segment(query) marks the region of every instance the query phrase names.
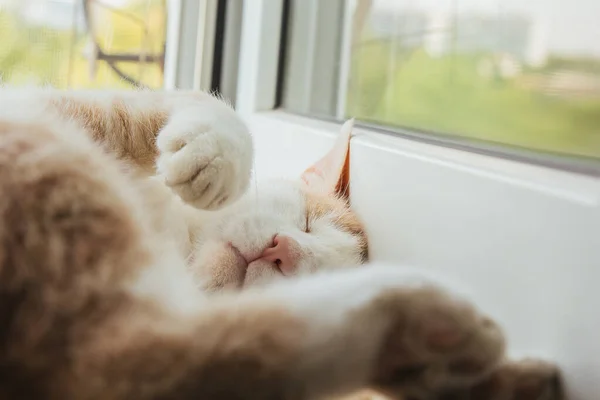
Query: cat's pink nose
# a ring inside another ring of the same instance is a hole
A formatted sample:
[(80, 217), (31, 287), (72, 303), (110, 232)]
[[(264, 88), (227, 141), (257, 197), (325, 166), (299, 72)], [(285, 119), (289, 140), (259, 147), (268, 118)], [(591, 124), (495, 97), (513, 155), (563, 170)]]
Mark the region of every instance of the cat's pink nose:
[(260, 258), (261, 259), (274, 263), (285, 276), (293, 275), (294, 273), (301, 254), (300, 246), (296, 240), (284, 235), (278, 235), (274, 237), (272, 246), (264, 250)]

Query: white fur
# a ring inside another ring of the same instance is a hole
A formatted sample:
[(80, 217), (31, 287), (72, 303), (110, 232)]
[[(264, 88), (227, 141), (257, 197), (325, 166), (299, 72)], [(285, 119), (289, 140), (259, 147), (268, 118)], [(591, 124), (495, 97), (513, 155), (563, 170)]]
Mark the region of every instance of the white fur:
[[(367, 264), (362, 268), (358, 269), (350, 268), (338, 268), (338, 272), (324, 271), (313, 275), (279, 283), (259, 290), (265, 295), (280, 298), (290, 297), (295, 299), (293, 303), (286, 304), (286, 308), (317, 315), (326, 319), (335, 319), (339, 317), (341, 309), (351, 310), (368, 303), (387, 289), (400, 288), (417, 288), (433, 285), (446, 288), (461, 298), (466, 299), (472, 297), (463, 285), (446, 277), (430, 273), (426, 269), (410, 266), (376, 262)], [(316, 297), (320, 303), (327, 303), (326, 311), (319, 312), (320, 304), (313, 302)]]
[(174, 247), (169, 245), (165, 245), (156, 254), (156, 258), (153, 264), (143, 270), (138, 278), (131, 283), (129, 290), (138, 296), (151, 298), (172, 312), (181, 315), (196, 315), (199, 310), (205, 306), (203, 294), (194, 283), (185, 267), (185, 261)]
[(174, 97), (170, 101), (174, 110), (168, 123), (157, 137), (157, 144), (160, 154), (157, 164), (158, 173), (164, 177), (166, 183), (186, 202), (200, 209), (214, 209), (238, 199), (248, 187), (253, 161), (252, 140), (247, 128), (231, 108), (224, 103), (210, 96), (189, 99)]
[[(264, 182), (248, 192), (238, 201), (223, 209), (213, 212), (183, 210), (192, 238), (191, 260), (199, 260), (205, 265), (191, 266), (202, 287), (213, 278), (215, 269), (223, 270), (240, 268), (235, 262), (231, 265), (221, 263), (223, 256), (218, 252), (227, 251), (226, 246), (210, 245), (215, 243), (230, 244), (236, 248), (245, 256), (253, 259), (271, 244), (275, 235), (285, 235), (295, 240), (301, 246), (302, 254), (295, 268), (295, 275), (305, 275), (328, 269), (360, 265), (362, 261), (358, 238), (336, 226), (334, 216), (328, 215), (310, 221), (310, 233), (305, 233), (307, 216), (305, 194), (301, 189), (304, 185), (298, 180), (273, 180)], [(160, 153), (157, 163), (158, 172), (168, 185), (188, 204), (198, 209), (214, 209), (239, 197), (247, 188), (250, 178), (250, 168), (252, 161), (252, 145), (248, 131), (241, 119), (225, 104), (214, 99), (199, 104), (198, 100), (175, 97), (170, 100), (174, 108), (173, 116), (157, 138), (157, 143)], [(270, 282), (282, 277), (276, 266), (257, 263), (248, 270), (243, 285)], [(209, 266), (212, 260), (221, 264), (214, 267)], [(203, 190), (209, 184), (209, 190)]]
[[(3, 121), (24, 124), (33, 123), (50, 128), (66, 149), (75, 149), (83, 154), (96, 154), (107, 159), (103, 173), (112, 180), (120, 183), (113, 186), (118, 192), (119, 198), (127, 204), (133, 218), (145, 234), (144, 243), (154, 256), (153, 264), (142, 271), (138, 279), (126, 283), (126, 288), (139, 296), (154, 298), (173, 312), (191, 314), (197, 311), (203, 305), (202, 294), (194, 284), (185, 268), (184, 251), (189, 251), (189, 246), (184, 246), (187, 235), (185, 221), (176, 217), (182, 218), (183, 204), (165, 189), (162, 183), (152, 179), (139, 185), (132, 185), (125, 175), (118, 162), (108, 155), (101, 152), (98, 147), (85, 135), (81, 133), (81, 126), (46, 111), (44, 101), (32, 101), (32, 95), (51, 96), (53, 92), (49, 89), (30, 91), (6, 91), (0, 97), (0, 117)], [(166, 200), (164, 212), (174, 211), (170, 216), (172, 223), (164, 225), (165, 230), (157, 232), (153, 228), (144, 208), (139, 208), (139, 204), (144, 204), (146, 199), (140, 197), (150, 192), (156, 202), (162, 195)], [(44, 149), (28, 154), (28, 157), (45, 158)], [(55, 152), (54, 148), (48, 148), (48, 152)]]
[[(207, 241), (218, 241), (224, 243), (230, 243), (246, 255), (252, 258), (258, 255), (271, 244), (275, 235), (285, 235), (295, 240), (302, 247), (302, 254), (296, 266), (295, 275), (299, 276), (311, 274), (325, 270), (354, 267), (361, 264), (361, 251), (358, 238), (336, 226), (334, 216), (326, 215), (310, 222), (310, 232), (306, 233), (306, 203), (305, 196), (301, 189), (301, 181), (275, 180), (265, 181), (242, 197), (239, 201), (223, 210), (211, 214), (201, 229), (196, 242), (194, 258), (203, 260), (218, 259), (205, 252), (214, 251), (214, 246), (204, 246)], [(253, 278), (257, 284), (275, 280), (282, 277), (273, 267), (263, 267)], [(211, 276), (200, 276), (201, 280), (211, 279)], [(220, 268), (229, 268), (226, 264)]]
[[(23, 121), (32, 120), (49, 115), (47, 108), (49, 101), (60, 97), (73, 99), (109, 109), (117, 99), (135, 114), (140, 111), (162, 110), (171, 116), (156, 140), (160, 152), (157, 167), (160, 176), (166, 179), (169, 186), (189, 204), (202, 209), (213, 209), (232, 202), (240, 197), (248, 187), (253, 161), (253, 149), (252, 138), (244, 123), (227, 103), (206, 93), (185, 91), (165, 93), (148, 91), (83, 90), (61, 91), (51, 88), (22, 88), (2, 87), (0, 116), (8, 116), (13, 119), (19, 118)], [(210, 189), (205, 193), (201, 192), (210, 182)], [(192, 182), (187, 180), (194, 175)]]

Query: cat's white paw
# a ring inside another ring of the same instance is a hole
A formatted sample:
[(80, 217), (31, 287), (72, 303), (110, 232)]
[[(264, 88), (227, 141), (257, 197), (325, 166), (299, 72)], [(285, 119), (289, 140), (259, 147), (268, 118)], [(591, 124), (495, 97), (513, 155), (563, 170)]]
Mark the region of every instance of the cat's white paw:
[(157, 172), (164, 178), (164, 182), (187, 203), (197, 208), (206, 209), (216, 209), (240, 197), (248, 187), (253, 160), (252, 140), (248, 129), (235, 112), (224, 104), (202, 102), (178, 111), (160, 132), (157, 138), (157, 146), (160, 153), (157, 162)]

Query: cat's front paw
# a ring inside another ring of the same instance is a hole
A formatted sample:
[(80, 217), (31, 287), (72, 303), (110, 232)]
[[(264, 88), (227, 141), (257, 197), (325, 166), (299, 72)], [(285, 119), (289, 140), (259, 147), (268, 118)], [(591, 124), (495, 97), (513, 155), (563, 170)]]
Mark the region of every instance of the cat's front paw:
[(206, 209), (216, 209), (240, 197), (248, 187), (253, 160), (252, 140), (248, 129), (235, 112), (223, 104), (204, 104), (178, 111), (157, 136), (157, 144), (159, 155), (157, 162), (157, 172), (164, 178), (164, 182), (187, 203), (197, 208)]
[(398, 318), (392, 328), (380, 357), (379, 367), (376, 374), (376, 385), (391, 394), (402, 394), (411, 399), (430, 399), (431, 395), (446, 387), (462, 387), (469, 386), (482, 379), (496, 367), (502, 359), (505, 343), (502, 332), (494, 322), (481, 314), (468, 303), (461, 300), (436, 288), (424, 288), (408, 292), (390, 293), (384, 301), (393, 309), (397, 307)]

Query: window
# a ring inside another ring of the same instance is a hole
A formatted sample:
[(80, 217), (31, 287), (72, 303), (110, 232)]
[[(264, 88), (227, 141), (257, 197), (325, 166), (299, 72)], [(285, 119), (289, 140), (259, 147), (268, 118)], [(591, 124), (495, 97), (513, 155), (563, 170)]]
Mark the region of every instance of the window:
[(344, 1), (292, 0), (288, 15), (286, 57), (282, 102), (287, 110), (308, 115), (342, 118), (354, 116), (363, 122), (383, 126), (396, 132), (482, 148), (491, 148), (509, 155), (520, 154), (571, 163), (583, 162), (598, 167), (600, 159), (600, 47), (599, 2), (595, 0), (574, 0), (567, 2), (544, 0), (529, 2), (513, 0), (366, 0)]
[(108, 87), (123, 88), (143, 87), (158, 88), (163, 87), (166, 32), (167, 0), (0, 0), (0, 72), (2, 82), (18, 85), (27, 84), (49, 84), (61, 88), (104, 88)]

